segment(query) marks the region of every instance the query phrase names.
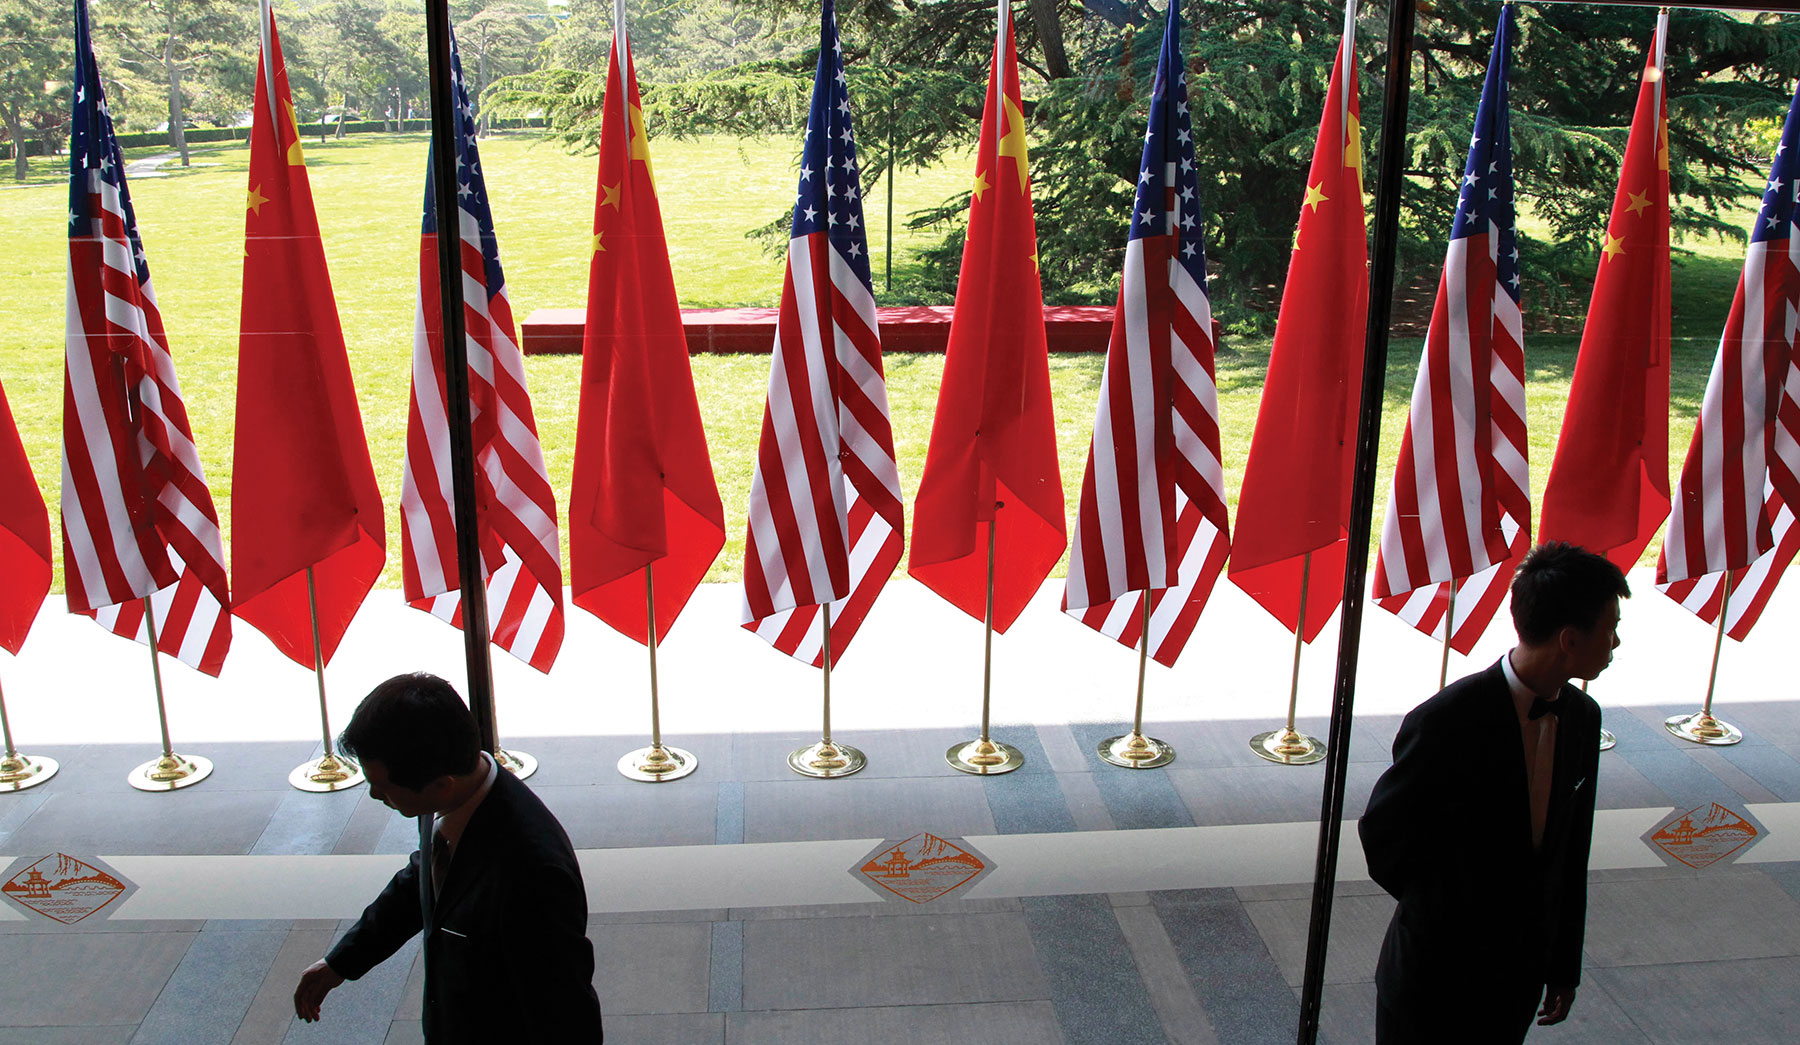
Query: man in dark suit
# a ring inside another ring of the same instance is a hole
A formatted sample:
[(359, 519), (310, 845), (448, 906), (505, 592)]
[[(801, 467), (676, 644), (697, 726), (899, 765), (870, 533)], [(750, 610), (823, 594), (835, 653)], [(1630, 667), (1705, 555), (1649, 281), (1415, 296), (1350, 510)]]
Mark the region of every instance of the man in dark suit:
[(1520, 642), (1494, 666), (1452, 684), (1408, 713), (1394, 741), (1394, 763), (1377, 781), (1359, 827), (1371, 877), (1399, 901), (1383, 943), (1376, 970), (1378, 1043), (1519, 1043), (1528, 1032), (1534, 1011), (1541, 1026), (1567, 1018), (1579, 984), (1601, 715), (1597, 704), (1568, 680), (1593, 678), (1606, 668), (1616, 647), (1620, 600), (1630, 592), (1622, 572), (1605, 558), (1559, 541), (1535, 547), (1520, 566), (1512, 584), (1511, 613)]
[(318, 1020), (323, 998), (346, 979), (356, 979), (396, 952), (411, 936), (423, 932), (425, 959), (423, 1030), (428, 1044), (518, 1041), (597, 1044), (602, 1041), (601, 1012), (592, 981), (595, 960), (586, 932), (586, 895), (572, 845), (553, 815), (527, 787), (480, 749), (474, 719), (452, 686), (433, 675), (398, 675), (376, 687), (357, 709), (341, 739), (341, 748), (362, 762), (372, 796), (402, 814), (429, 823), (431, 844), (416, 852), (327, 955), (304, 972), (295, 993), (296, 1012), (303, 1021)]

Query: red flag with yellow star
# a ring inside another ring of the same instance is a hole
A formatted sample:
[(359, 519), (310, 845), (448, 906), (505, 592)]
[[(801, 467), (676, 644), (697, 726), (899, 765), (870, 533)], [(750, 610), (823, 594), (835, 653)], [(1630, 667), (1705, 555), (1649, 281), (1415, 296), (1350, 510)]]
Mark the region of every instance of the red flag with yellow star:
[[(274, 17), (263, 3), (264, 42), (257, 77), (250, 150), (231, 515), (233, 613), (266, 635), (285, 655), (310, 668), (315, 664), (310, 603), (316, 600), (321, 663), (328, 660), (385, 563), (385, 525), (326, 262)], [(314, 599), (309, 600), (307, 570), (311, 567)]]
[(985, 107), (967, 233), (943, 377), (926, 460), (915, 505), (909, 574), (978, 620), (987, 609), (989, 530), (994, 538), (992, 621), (997, 632), (1010, 626), (1067, 547), (1064, 502), (1057, 459), (1024, 120), (1010, 20), (1003, 0)]
[(1670, 299), (1670, 231), (1667, 111), (1663, 64), (1666, 15), (1662, 16), (1647, 60), (1611, 215), (1601, 234), (1601, 255), (1558, 444), (1543, 496), (1540, 539), (1569, 541), (1606, 556), (1623, 570), (1632, 567), (1670, 510), (1668, 450)]
[(647, 643), (646, 567), (653, 580), (657, 637), (664, 636), (721, 549), (724, 539), (723, 513), (702, 428), (655, 187), (642, 109), (627, 36), (621, 23), (615, 35), (603, 110), (578, 427), (569, 520), (573, 602), (629, 637)]
[(1316, 637), (1341, 601), (1366, 320), (1368, 287), (1357, 72), (1354, 57), (1354, 9), (1351, 5), (1331, 78), (1308, 176), (1266, 380), (1240, 495), (1228, 577), (1307, 642)]

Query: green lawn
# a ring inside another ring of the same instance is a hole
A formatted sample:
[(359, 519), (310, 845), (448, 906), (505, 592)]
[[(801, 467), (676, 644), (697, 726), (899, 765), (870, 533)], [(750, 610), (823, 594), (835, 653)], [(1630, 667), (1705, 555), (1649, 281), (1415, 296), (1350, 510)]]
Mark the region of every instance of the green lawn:
[[(410, 134), (307, 144), (306, 152), (377, 475), (387, 502), (391, 560), (381, 583), (399, 585), (398, 511), (426, 137)], [(157, 292), (215, 501), (228, 534), (242, 223), (248, 150), (241, 146), (196, 147), (193, 168), (130, 183)], [(782, 261), (743, 236), (788, 205), (795, 179), (793, 142), (714, 140), (652, 142), (677, 288), (685, 306), (774, 305), (779, 297)], [(53, 507), (58, 496), (66, 188), (55, 162), (43, 161), (28, 185), (0, 190), (0, 222), (9, 232), (8, 294), (0, 299), (0, 374), (46, 498)], [(497, 137), (481, 144), (515, 316), (522, 320), (536, 307), (580, 307), (585, 301), (587, 242), (593, 203), (594, 160), (522, 137)], [(740, 577), (746, 508), (767, 374), (767, 357), (697, 356), (695, 377), (727, 518), (728, 544), (707, 579), (723, 582)], [(1741, 246), (1708, 242), (1687, 244), (1694, 256), (1677, 261), (1671, 471), (1678, 474), (1741, 260)], [(902, 481), (910, 502), (922, 468), (943, 357), (891, 355), (886, 363)], [(1218, 365), (1227, 489), (1234, 507), (1268, 356), (1267, 340), (1230, 340)], [(1527, 340), (1533, 486), (1541, 490), (1559, 429), (1578, 337), (1536, 334)], [(552, 482), (565, 503), (572, 465), (580, 364), (576, 357), (533, 357), (526, 362)], [(1102, 368), (1098, 355), (1051, 359), (1064, 487), (1072, 522)], [(1395, 339), (1388, 368), (1376, 528), (1404, 422), (1421, 340)], [(902, 174), (895, 216), (939, 202), (967, 184), (968, 160), (962, 157), (928, 172)], [(879, 292), (886, 218), (879, 192), (867, 215)], [(896, 267), (904, 271), (932, 237), (896, 234)]]

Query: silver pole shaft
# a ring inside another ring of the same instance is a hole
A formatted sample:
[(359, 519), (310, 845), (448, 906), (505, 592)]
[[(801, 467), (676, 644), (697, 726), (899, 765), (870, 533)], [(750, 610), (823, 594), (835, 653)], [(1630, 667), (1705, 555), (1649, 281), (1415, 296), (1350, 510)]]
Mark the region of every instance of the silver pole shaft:
[(653, 586), (653, 565), (647, 563), (645, 569), (649, 667), (651, 702), (652, 736), (652, 749), (661, 748), (657, 670), (657, 633)]
[(1702, 712), (1703, 716), (1710, 717), (1723, 638), (1725, 634), (1731, 588), (1731, 572), (1727, 570), (1724, 577), (1721, 603), (1717, 623), (1714, 648), (1707, 690)]
[(323, 658), (321, 643), (313, 566), (306, 567), (306, 576), (316, 676), (320, 712), (324, 757), (331, 758), (334, 754), (332, 737), (329, 724)]
[(1290, 733), (1295, 731), (1298, 687), (1298, 675), (1303, 645), (1308, 588), (1310, 573), (1310, 551), (1303, 557), (1303, 570), (1300, 587), (1298, 620), (1296, 630), (1290, 694), (1286, 728)]
[(1147, 589), (1141, 594), (1142, 612), (1142, 632), (1139, 644), (1139, 667), (1136, 700), (1136, 708), (1132, 733), (1140, 737), (1142, 725), (1151, 618), (1151, 591)]
[(1445, 688), (1447, 681), (1448, 662), (1451, 649), (1451, 641), (1455, 625), (1455, 604), (1457, 589), (1457, 580), (1453, 577), (1450, 581), (1448, 604), (1445, 620), (1445, 628), (1440, 665), (1439, 690)]
[(172, 758), (173, 754), (166, 712), (166, 707), (158, 657), (158, 642), (152, 601), (147, 595), (143, 600), (157, 706), (164, 758)]
[(4, 691), (0, 688), (0, 732), (4, 738), (4, 757), (9, 760), (18, 758), (10, 730), (10, 726), (5, 707)]
[(994, 597), (994, 576), (995, 536), (997, 517), (997, 510), (994, 518), (990, 520), (987, 551), (986, 603), (984, 617), (984, 664), (982, 714), (980, 742), (990, 742), (991, 676)]
[(823, 718), (822, 741), (826, 746), (831, 744), (831, 676), (832, 664), (831, 641), (831, 605), (828, 601), (823, 606)]

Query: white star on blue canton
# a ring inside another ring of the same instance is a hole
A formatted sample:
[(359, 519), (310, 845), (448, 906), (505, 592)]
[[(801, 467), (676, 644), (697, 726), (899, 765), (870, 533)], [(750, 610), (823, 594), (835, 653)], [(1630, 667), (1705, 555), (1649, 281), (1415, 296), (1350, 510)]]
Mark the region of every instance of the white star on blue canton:
[(800, 176), (803, 181), (809, 180), (813, 172), (809, 167), (803, 165), (800, 171)]
[(1139, 185), (1144, 184), (1149, 182), (1151, 178), (1151, 172), (1148, 166), (1140, 169)]
[(809, 223), (813, 223), (815, 221), (817, 210), (809, 205), (803, 212), (805, 220)]

